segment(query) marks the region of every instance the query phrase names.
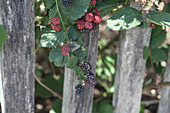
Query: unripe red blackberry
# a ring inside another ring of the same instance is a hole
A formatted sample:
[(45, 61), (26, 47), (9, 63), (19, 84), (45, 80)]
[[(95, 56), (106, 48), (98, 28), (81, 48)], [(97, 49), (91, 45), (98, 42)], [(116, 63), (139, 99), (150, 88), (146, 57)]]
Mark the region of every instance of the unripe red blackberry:
[(93, 5), (96, 3), (96, 0), (91, 0), (90, 4)]
[(70, 7), (72, 4), (72, 0), (62, 0), (62, 2), (66, 7)]
[(93, 85), (94, 87), (97, 83), (97, 82), (96, 78), (93, 73), (89, 73), (86, 78), (86, 82), (89, 84)]
[(59, 24), (55, 25), (52, 25), (52, 29), (58, 32), (58, 30), (59, 32), (61, 28)]
[(87, 22), (87, 20), (84, 24), (85, 28), (90, 29), (93, 27), (92, 22)]
[(95, 15), (94, 18), (93, 22), (98, 23), (102, 22), (101, 21), (101, 17), (99, 15)]
[(86, 21), (90, 22), (93, 21), (94, 17), (93, 13), (90, 12), (86, 14), (85, 17)]
[(76, 94), (78, 95), (82, 95), (84, 92), (84, 86), (80, 85), (82, 84), (77, 84), (75, 87)]
[(60, 23), (60, 18), (55, 16), (51, 18), (51, 24), (52, 22), (55, 26), (56, 25)]
[(69, 54), (70, 48), (68, 45), (63, 45), (62, 48), (62, 53), (65, 57), (66, 56)]

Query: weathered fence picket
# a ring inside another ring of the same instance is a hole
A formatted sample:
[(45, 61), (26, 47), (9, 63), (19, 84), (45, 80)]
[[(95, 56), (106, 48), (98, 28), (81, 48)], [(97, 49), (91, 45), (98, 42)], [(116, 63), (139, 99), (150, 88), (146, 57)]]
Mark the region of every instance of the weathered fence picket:
[[(168, 86), (164, 87), (162, 87), (162, 92), (160, 102), (159, 101), (158, 113), (170, 113), (170, 87)], [(166, 82), (170, 82), (170, 46), (169, 48), (169, 52), (167, 64), (166, 71), (165, 72), (163, 81)]]
[[(64, 89), (63, 98), (63, 102), (62, 113), (91, 113), (92, 109), (93, 97), (93, 91), (94, 87), (90, 85), (86, 84), (85, 90), (86, 88), (86, 90), (82, 96), (75, 95), (75, 86), (73, 84), (76, 79), (74, 76), (74, 71), (67, 68), (65, 68), (64, 88)], [(97, 54), (98, 48), (97, 43), (98, 45), (98, 29), (93, 32), (91, 32), (83, 33), (83, 40), (85, 43), (86, 47), (88, 47), (89, 48), (88, 55), (87, 54), (88, 61), (92, 66), (92, 72), (95, 73), (96, 67)]]
[(34, 35), (34, 0), (1, 0), (0, 3), (0, 24), (1, 24), (5, 27), (8, 38), (4, 44), (3, 49), (0, 53), (1, 57), (0, 58), (0, 67), (1, 73), (0, 73), (2, 93), (1, 99), (2, 101), (2, 113), (34, 113), (34, 46), (35, 42)]
[[(145, 69), (145, 65), (146, 61), (143, 58), (143, 47), (149, 45), (149, 43), (151, 32), (151, 28), (146, 28), (136, 27), (128, 30), (124, 30), (121, 32), (119, 50), (117, 62), (116, 72), (115, 85), (115, 91), (113, 95), (113, 105), (115, 108), (114, 113), (139, 113), (141, 96), (142, 94), (142, 90), (144, 75)], [(131, 3), (130, 7), (136, 7), (134, 8), (140, 9), (140, 3), (138, 2), (136, 3)]]

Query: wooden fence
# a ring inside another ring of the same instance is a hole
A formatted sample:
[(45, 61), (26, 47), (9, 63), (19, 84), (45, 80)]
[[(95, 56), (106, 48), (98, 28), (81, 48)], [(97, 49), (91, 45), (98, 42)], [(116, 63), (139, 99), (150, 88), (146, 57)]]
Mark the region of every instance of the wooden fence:
[[(0, 53), (0, 73), (2, 93), (2, 103), (1, 101), (2, 109), (2, 113), (34, 113), (34, 44), (35, 46), (34, 37), (34, 0), (0, 0), (0, 22), (5, 28), (8, 35), (8, 39), (4, 43), (3, 49)], [(143, 82), (143, 78), (145, 69), (145, 60), (143, 60), (143, 47), (148, 46), (150, 38), (151, 30), (150, 28), (141, 28), (137, 27), (131, 29), (122, 31), (121, 33), (117, 65), (115, 83), (115, 92), (113, 96), (113, 105), (115, 108), (114, 113), (139, 113), (141, 98)], [(63, 102), (62, 113), (91, 113), (92, 109), (93, 97), (93, 91), (94, 87), (90, 86), (86, 86), (87, 90), (83, 96), (75, 96), (74, 87), (72, 84), (75, 80), (73, 71), (65, 68), (64, 91), (63, 98)], [(88, 61), (92, 64), (92, 70), (95, 74), (97, 54), (98, 48), (97, 49), (98, 37), (98, 29), (93, 32), (88, 32), (83, 34), (83, 39), (87, 47), (89, 47), (88, 57)], [(165, 101), (170, 95), (170, 91), (168, 87), (163, 89), (162, 99), (160, 103), (158, 113), (169, 113), (170, 109), (170, 101)], [(170, 65), (169, 60), (165, 76), (165, 80), (169, 80), (169, 74), (170, 76), (169, 67)], [(137, 8), (141, 8), (139, 3), (132, 4), (130, 5)]]

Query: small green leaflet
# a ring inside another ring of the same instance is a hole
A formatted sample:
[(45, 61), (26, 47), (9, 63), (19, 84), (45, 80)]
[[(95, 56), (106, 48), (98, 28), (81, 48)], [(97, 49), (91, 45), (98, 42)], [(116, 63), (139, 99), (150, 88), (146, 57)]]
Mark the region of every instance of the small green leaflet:
[(41, 37), (40, 43), (40, 47), (54, 47), (61, 44), (63, 41), (64, 43), (65, 37), (65, 33), (62, 31), (57, 32), (53, 30), (46, 30), (48, 31), (44, 33)]
[(79, 31), (76, 25), (74, 25), (70, 27), (69, 30), (69, 34), (68, 32), (69, 39), (71, 39), (73, 41), (78, 41), (79, 38), (82, 37), (82, 32), (81, 34), (80, 29)]
[(77, 19), (82, 17), (85, 13), (89, 6), (89, 4), (91, 0), (72, 0), (72, 5), (70, 7), (66, 7), (62, 2), (62, 0), (58, 0), (59, 7), (60, 9), (61, 15), (63, 18), (65, 23), (67, 23), (67, 25), (72, 24), (74, 24)]
[(160, 46), (166, 39), (166, 31), (162, 30), (162, 26), (160, 26), (156, 25), (154, 30), (153, 28), (152, 31), (150, 45), (151, 48), (156, 48)]
[(150, 13), (149, 14), (145, 14), (145, 17), (151, 21), (152, 22), (156, 24), (170, 27), (170, 13), (169, 13), (162, 11), (163, 12), (157, 11), (150, 11)]
[(141, 14), (137, 9), (131, 7), (127, 7), (125, 8), (124, 8), (114, 13), (107, 21), (107, 25), (110, 29), (115, 30), (119, 30), (128, 29), (134, 27), (135, 27), (141, 24), (142, 19), (142, 15)]
[(151, 55), (154, 62), (163, 61), (167, 60), (168, 57), (166, 53), (163, 49), (153, 48), (155, 49), (151, 49)]
[(100, 11), (100, 16), (102, 17), (106, 15), (111, 12), (114, 8), (117, 8), (117, 1), (109, 0), (101, 2), (97, 2), (95, 7)]
[(50, 62), (54, 62), (55, 66), (64, 66), (67, 62), (68, 58), (68, 54), (67, 56), (62, 55), (61, 51), (62, 53), (62, 51), (60, 47), (56, 47), (58, 48), (53, 48), (50, 52), (49, 58)]
[(1, 24), (0, 27), (0, 50), (1, 50), (4, 42), (8, 37), (3, 26)]
[(78, 61), (79, 60), (78, 57), (77, 57), (73, 55), (71, 55), (71, 56), (68, 60), (67, 64), (66, 65), (67, 68), (74, 69), (74, 68)]
[(50, 9), (53, 5), (55, 2), (55, 0), (49, 0), (51, 1), (47, 0), (42, 0), (44, 1), (45, 9)]

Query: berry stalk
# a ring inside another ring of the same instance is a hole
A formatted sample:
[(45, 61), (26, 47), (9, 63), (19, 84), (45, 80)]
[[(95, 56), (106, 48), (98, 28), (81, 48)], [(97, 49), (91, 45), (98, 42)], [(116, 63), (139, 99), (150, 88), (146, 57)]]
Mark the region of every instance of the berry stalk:
[(66, 36), (66, 41), (70, 40), (69, 39), (67, 35), (66, 29), (61, 15), (58, 5), (58, 0), (56, 0), (56, 4), (57, 10), (59, 14), (59, 16), (61, 20), (62, 25)]

